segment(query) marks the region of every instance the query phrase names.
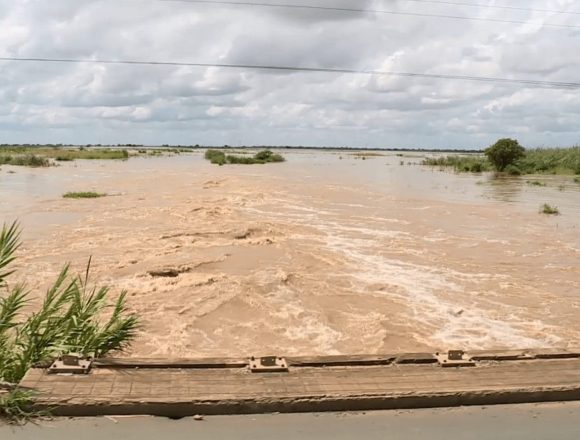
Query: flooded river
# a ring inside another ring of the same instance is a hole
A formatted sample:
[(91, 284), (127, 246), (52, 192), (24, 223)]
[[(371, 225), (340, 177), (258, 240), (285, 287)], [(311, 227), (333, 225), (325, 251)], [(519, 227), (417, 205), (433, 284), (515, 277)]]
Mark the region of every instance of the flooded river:
[[(142, 317), (143, 328), (128, 355), (147, 357), (245, 356), (251, 354), (346, 354), (462, 348), (473, 349), (580, 346), (580, 186), (569, 177), (531, 176), (498, 179), (486, 174), (456, 174), (420, 166), (420, 156), (388, 154), (361, 159), (349, 152), (284, 151), (287, 162), (280, 164), (217, 167), (203, 160), (201, 152), (168, 157), (136, 158), (125, 161), (77, 161), (46, 169), (3, 167), (0, 171), (0, 221), (21, 220), (25, 242), (19, 253), (18, 272), (11, 281), (26, 280), (32, 289), (42, 292), (56, 276), (63, 263), (69, 260), (78, 272), (93, 255), (93, 282), (110, 284), (115, 292), (127, 289), (130, 308)], [(86, 200), (62, 199), (64, 191), (105, 191), (109, 197)], [(559, 207), (561, 216), (540, 215), (537, 209), (546, 202)], [(526, 180), (539, 180), (547, 186), (531, 186)]]

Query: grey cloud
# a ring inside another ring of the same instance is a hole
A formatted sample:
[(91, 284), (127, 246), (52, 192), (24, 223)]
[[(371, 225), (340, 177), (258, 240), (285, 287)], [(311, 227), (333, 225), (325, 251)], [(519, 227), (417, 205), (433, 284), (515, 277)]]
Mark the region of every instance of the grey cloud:
[[(526, 145), (580, 143), (580, 91), (540, 89), (467, 81), (323, 73), (289, 73), (236, 69), (158, 66), (31, 63), (0, 62), (0, 137), (2, 142), (112, 142), (242, 144), (275, 144), (460, 147), (489, 145), (497, 136), (517, 134)], [(273, 8), (208, 6), (144, 0), (32, 0), (16, 2), (0, 0), (0, 56), (89, 58), (217, 63), (270, 64), (536, 79), (559, 81), (580, 81), (580, 59), (577, 54), (578, 32), (533, 26), (414, 17)], [(573, 16), (422, 4), (400, 1), (292, 0), (312, 5), (381, 9), (579, 24)], [(530, 0), (527, 7), (572, 8), (571, 0), (546, 3)]]

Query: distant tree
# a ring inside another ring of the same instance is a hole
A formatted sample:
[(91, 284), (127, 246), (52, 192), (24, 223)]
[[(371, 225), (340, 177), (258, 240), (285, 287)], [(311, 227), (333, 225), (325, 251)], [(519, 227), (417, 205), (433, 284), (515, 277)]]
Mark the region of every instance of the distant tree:
[(525, 148), (520, 145), (517, 140), (508, 138), (498, 139), (498, 141), (484, 151), (489, 160), (497, 171), (503, 171), (510, 165), (514, 165), (516, 161), (523, 157), (525, 154)]

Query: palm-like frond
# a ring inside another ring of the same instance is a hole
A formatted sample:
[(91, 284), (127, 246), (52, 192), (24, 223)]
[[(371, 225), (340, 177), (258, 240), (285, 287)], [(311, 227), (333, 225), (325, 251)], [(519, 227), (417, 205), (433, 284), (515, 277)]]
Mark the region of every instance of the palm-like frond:
[(6, 277), (14, 272), (11, 270), (6, 271), (6, 267), (16, 258), (15, 253), (20, 245), (20, 233), (18, 223), (15, 222), (8, 226), (4, 224), (0, 233), (0, 287), (4, 285)]
[[(17, 318), (28, 301), (28, 293), (23, 285), (13, 288), (6, 297), (0, 299), (0, 380), (17, 383), (34, 363), (52, 358), (66, 352), (77, 352), (96, 357), (103, 356), (113, 351), (125, 349), (136, 334), (138, 323), (136, 316), (128, 314), (125, 303), (126, 292), (121, 293), (114, 305), (110, 306), (107, 300), (109, 287), (89, 287), (89, 275), (91, 263), (90, 258), (84, 277), (70, 277), (69, 265), (65, 265), (53, 285), (49, 288), (39, 309), (27, 317), (22, 323)], [(6, 269), (10, 263), (14, 261), (14, 253), (20, 244), (18, 224), (14, 223), (11, 227), (4, 226), (0, 235), (0, 289), (5, 288), (4, 279), (13, 272)], [(103, 326), (99, 318), (112, 306), (112, 311), (108, 320)]]

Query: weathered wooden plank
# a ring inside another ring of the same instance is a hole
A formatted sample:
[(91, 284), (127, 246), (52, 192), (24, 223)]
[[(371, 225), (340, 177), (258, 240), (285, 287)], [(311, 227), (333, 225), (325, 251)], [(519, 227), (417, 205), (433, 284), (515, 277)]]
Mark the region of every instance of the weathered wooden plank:
[[(477, 362), (475, 367), (442, 368), (438, 363), (422, 364), (430, 357), (421, 355), (399, 356), (353, 356), (310, 358), (293, 358), (288, 373), (252, 373), (246, 368), (240, 368), (242, 360), (209, 362), (205, 360), (117, 360), (99, 361), (89, 375), (47, 375), (44, 369), (30, 369), (21, 385), (38, 391), (37, 407), (53, 408), (56, 415), (142, 414), (182, 416), (198, 413), (223, 414), (263, 412), (330, 411), (466, 405), (474, 404), (513, 403), (561, 400), (580, 400), (580, 358), (533, 359), (502, 361), (503, 356), (512, 359), (513, 353), (501, 353), (490, 362)], [(393, 363), (393, 358), (420, 362)], [(369, 364), (364, 362), (386, 362), (386, 364)], [(137, 364), (154, 366), (142, 368)]]

